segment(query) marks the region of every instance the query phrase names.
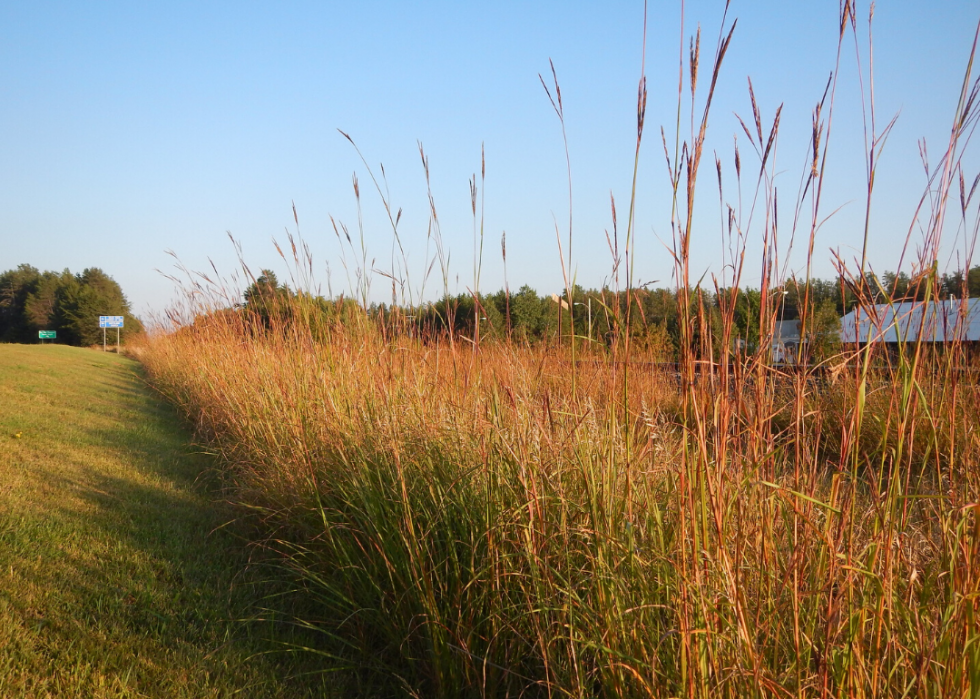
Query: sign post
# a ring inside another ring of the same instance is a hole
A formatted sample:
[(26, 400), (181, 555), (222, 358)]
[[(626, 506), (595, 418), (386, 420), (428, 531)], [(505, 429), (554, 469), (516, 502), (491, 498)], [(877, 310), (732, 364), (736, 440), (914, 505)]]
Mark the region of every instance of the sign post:
[(56, 339), (56, 331), (50, 330), (38, 330), (38, 336), (41, 341), (41, 344), (44, 344), (45, 339)]
[(100, 316), (99, 324), (103, 331), (103, 350), (106, 351), (106, 328), (116, 328), (117, 332), (117, 355), (120, 350), (120, 330), (124, 325), (124, 316)]

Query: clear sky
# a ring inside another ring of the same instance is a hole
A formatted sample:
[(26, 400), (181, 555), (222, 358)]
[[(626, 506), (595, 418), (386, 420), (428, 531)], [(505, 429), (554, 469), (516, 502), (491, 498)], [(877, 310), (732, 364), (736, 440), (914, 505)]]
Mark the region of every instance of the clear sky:
[[(512, 289), (526, 283), (548, 294), (563, 286), (554, 225), (567, 237), (568, 195), (560, 127), (538, 78), (554, 60), (564, 100), (573, 181), (575, 274), (579, 284), (595, 288), (610, 280), (611, 262), (604, 231), (611, 228), (610, 191), (617, 199), (621, 230), (627, 217), (636, 129), (636, 96), (642, 48), (643, 2), (493, 2), (88, 3), (0, 2), (0, 270), (25, 262), (44, 269), (100, 267), (120, 282), (139, 315), (162, 310), (174, 296), (174, 286), (155, 270), (172, 271), (171, 249), (191, 269), (233, 272), (238, 264), (226, 231), (240, 241), (248, 265), (287, 274), (271, 242), (295, 230), (291, 208), (295, 201), (302, 235), (314, 254), (314, 273), (326, 292), (328, 263), (334, 294), (348, 289), (329, 216), (358, 229), (351, 174), (360, 177), (366, 243), (377, 268), (390, 270), (392, 234), (363, 164), (337, 128), (350, 133), (377, 174), (383, 162), (394, 207), (404, 209), (400, 226), (415, 287), (424, 272), (428, 206), (417, 142), (422, 141), (429, 158), (433, 191), (452, 268), (451, 291), (463, 291), (473, 283), (473, 230), (468, 179), (480, 171), (481, 143), (486, 148), (484, 291), (503, 287), (500, 234), (507, 231), (507, 274)], [(721, 270), (718, 194), (711, 151), (726, 161), (725, 201), (738, 201), (731, 166), (733, 137), (739, 135), (743, 163), (757, 163), (734, 114), (751, 118), (746, 78), (751, 76), (765, 123), (784, 104), (776, 164), (784, 236), (807, 156), (812, 111), (834, 66), (839, 8), (836, 1), (733, 0), (728, 19), (739, 18), (713, 107), (693, 244), (695, 272)], [(880, 1), (874, 19), (875, 99), (879, 126), (900, 115), (882, 156), (872, 217), (871, 262), (878, 271), (893, 269), (925, 183), (918, 143), (924, 137), (934, 162), (944, 148), (980, 11), (975, 0), (932, 2)], [(638, 183), (636, 268), (638, 279), (670, 286), (670, 204), (660, 125), (672, 143), (676, 120), (680, 2), (650, 2), (646, 59), (649, 96)], [(830, 248), (850, 259), (860, 252), (864, 183), (863, 136), (854, 42), (846, 39), (823, 211), (840, 209), (817, 236), (815, 273), (830, 277)], [(685, 14), (685, 37), (702, 27), (702, 86), (706, 87), (724, 3), (689, 0)], [(377, 276), (373, 297), (390, 300), (390, 283)], [(858, 27), (866, 43), (868, 4), (860, 2)], [(749, 231), (752, 255), (762, 228), (756, 222)], [(797, 247), (789, 268), (801, 271), (805, 260)], [(974, 175), (980, 159), (967, 157), (967, 175)], [(442, 286), (434, 273), (429, 290)]]

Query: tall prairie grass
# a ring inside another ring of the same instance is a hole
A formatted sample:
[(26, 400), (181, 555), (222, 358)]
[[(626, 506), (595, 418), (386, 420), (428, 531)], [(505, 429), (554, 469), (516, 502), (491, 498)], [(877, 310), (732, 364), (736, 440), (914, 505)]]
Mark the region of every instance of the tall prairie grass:
[[(660, 368), (627, 342), (599, 348), (584, 342), (537, 344), (416, 336), (404, 318), (383, 323), (338, 301), (332, 314), (304, 293), (282, 300), (283, 310), (261, 319), (251, 311), (190, 307), (181, 328), (154, 336), (141, 354), (154, 384), (180, 407), (227, 469), (236, 499), (261, 527), (262, 543), (280, 554), (310, 612), (298, 622), (321, 631), (325, 670), (347, 669), (367, 692), (421, 696), (745, 696), (950, 697), (980, 693), (980, 437), (980, 386), (963, 369), (973, 361), (959, 343), (936, 353), (913, 341), (891, 355), (869, 342), (787, 374), (774, 369), (769, 344), (777, 314), (772, 291), (780, 285), (777, 217), (770, 158), (780, 115), (766, 129), (754, 99), (745, 131), (755, 148), (758, 174), (758, 227), (764, 246), (759, 348), (736, 353), (732, 307), (723, 307), (720, 328), (710, 323), (689, 268), (697, 178), (711, 102), (733, 26), (725, 25), (716, 45), (707, 94), (698, 93), (699, 35), (680, 76), (677, 139), (670, 159), (679, 307), (683, 332), (676, 371)], [(948, 148), (936, 169), (923, 210), (928, 239), (914, 265), (924, 296), (934, 298), (939, 241), (974, 117), (976, 86), (968, 69)], [(812, 150), (794, 227), (813, 254), (836, 83), (833, 79), (814, 112)], [(725, 226), (736, 253), (718, 287), (744, 284), (742, 212), (732, 209)], [(866, 257), (850, 267), (838, 259), (841, 277), (865, 308), (881, 289), (869, 289)], [(869, 120), (868, 200), (883, 139)], [(975, 231), (976, 207), (965, 186), (961, 200), (964, 228)], [(853, 6), (844, 1), (840, 41), (856, 29)], [(686, 89), (690, 89), (691, 136), (680, 134)], [(640, 79), (637, 149), (642, 139), (646, 88)], [(805, 334), (813, 309), (804, 303), (801, 321)]]

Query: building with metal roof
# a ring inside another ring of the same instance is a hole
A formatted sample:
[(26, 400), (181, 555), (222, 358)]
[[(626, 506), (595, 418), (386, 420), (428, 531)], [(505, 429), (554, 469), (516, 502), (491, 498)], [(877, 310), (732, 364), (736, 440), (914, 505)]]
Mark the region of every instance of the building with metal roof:
[(800, 336), (800, 324), (798, 320), (783, 320), (775, 322), (771, 339), (771, 349), (774, 364), (792, 363), (797, 359), (799, 345), (806, 342)]
[(980, 298), (942, 301), (904, 301), (867, 307), (859, 307), (841, 319), (841, 340), (845, 343), (879, 343), (894, 344), (921, 340), (928, 343), (973, 342), (980, 341)]

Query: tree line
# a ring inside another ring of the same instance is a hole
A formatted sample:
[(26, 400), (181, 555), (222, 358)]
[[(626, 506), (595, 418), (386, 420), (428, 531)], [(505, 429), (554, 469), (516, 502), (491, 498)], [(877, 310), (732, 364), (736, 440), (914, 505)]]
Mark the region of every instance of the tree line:
[[(628, 337), (635, 348), (667, 362), (675, 358), (682, 339), (680, 296), (673, 288), (640, 288), (620, 292), (607, 288), (586, 290), (579, 286), (543, 297), (527, 284), (514, 292), (504, 288), (494, 293), (448, 295), (435, 302), (410, 309), (382, 303), (370, 304), (367, 314), (395, 332), (409, 331), (424, 337), (447, 336), (521, 342), (565, 341), (573, 335), (595, 346), (612, 346)], [(692, 316), (700, 319), (692, 340), (702, 347), (707, 336), (712, 346), (720, 344), (725, 318), (731, 318), (732, 342), (750, 351), (769, 341), (770, 321), (800, 321), (804, 308), (808, 308), (805, 333), (811, 350), (818, 354), (834, 351), (839, 343), (840, 318), (857, 306), (859, 296), (873, 303), (942, 298), (980, 297), (980, 265), (964, 272), (914, 276), (887, 272), (878, 277), (870, 273), (861, 281), (843, 279), (799, 281), (792, 279), (765, 292), (751, 288), (694, 289), (689, 295)], [(360, 306), (351, 298), (330, 301), (295, 293), (265, 269), (246, 291), (240, 310), (248, 310), (264, 323), (296, 321), (301, 313), (304, 323), (355, 312)], [(282, 303), (302, 296), (306, 304)]]
[(39, 341), (38, 331), (53, 330), (57, 335), (55, 342), (79, 346), (88, 346), (102, 343), (102, 331), (99, 326), (99, 317), (105, 315), (124, 316), (124, 326), (120, 332), (123, 339), (143, 331), (142, 323), (132, 314), (129, 303), (118, 283), (98, 267), (88, 268), (78, 274), (73, 274), (67, 269), (61, 272), (41, 271), (29, 264), (21, 264), (17, 268), (0, 273), (0, 342), (31, 343)]

